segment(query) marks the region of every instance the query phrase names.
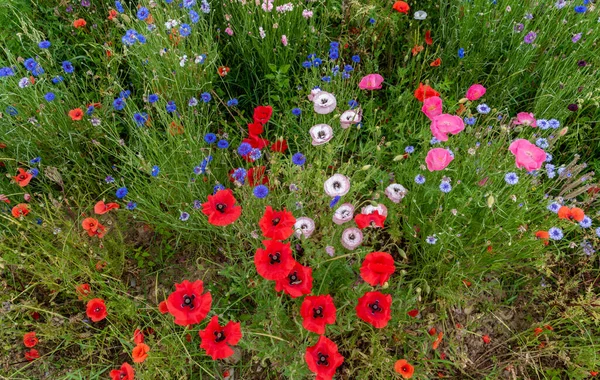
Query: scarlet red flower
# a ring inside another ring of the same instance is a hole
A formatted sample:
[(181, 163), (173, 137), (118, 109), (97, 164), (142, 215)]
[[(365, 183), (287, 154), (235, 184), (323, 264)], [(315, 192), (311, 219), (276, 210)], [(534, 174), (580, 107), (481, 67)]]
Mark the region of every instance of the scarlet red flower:
[(418, 316), (419, 312), (418, 309), (413, 309), (409, 310), (407, 314), (412, 317), (414, 318)]
[(29, 206), (26, 204), (20, 203), (15, 206), (11, 209), (11, 213), (13, 217), (17, 218), (28, 215), (29, 211), (30, 213)]
[(199, 331), (199, 335), (201, 339), (200, 347), (204, 349), (213, 360), (224, 359), (230, 357), (234, 352), (230, 346), (236, 345), (242, 337), (242, 334), (239, 321), (238, 323), (230, 321), (223, 327), (219, 325), (217, 316), (213, 316), (211, 320), (204, 330)]
[(489, 344), (491, 340), (491, 339), (488, 335), (484, 335), (483, 334), (482, 339), (485, 344)]
[(307, 347), (305, 355), (305, 360), (311, 372), (317, 374), (317, 380), (331, 380), (335, 374), (336, 370), (343, 362), (344, 358), (338, 351), (337, 345), (332, 341), (321, 334), (317, 343), (313, 346)]
[(423, 51), (424, 47), (421, 45), (415, 45), (411, 50), (413, 56), (415, 56), (422, 51)]
[(336, 308), (330, 295), (320, 295), (316, 296), (306, 296), (301, 306), (300, 312), (303, 319), (303, 326), (306, 330), (314, 332), (318, 334), (325, 334), (325, 324), (334, 324), (336, 320)]
[(270, 120), (273, 111), (271, 106), (257, 106), (254, 110), (253, 119), (255, 123), (259, 123), (263, 125), (264, 125)]
[(73, 25), (76, 28), (81, 28), (83, 27), (87, 24), (85, 20), (81, 18), (74, 20)]
[(440, 331), (432, 346), (433, 350), (436, 350), (439, 346), (443, 338), (443, 332)]
[(25, 352), (25, 359), (28, 361), (32, 361), (40, 357), (38, 350), (34, 349), (32, 349), (30, 350)]
[(230, 71), (230, 68), (225, 66), (220, 66), (218, 69), (218, 74), (222, 77), (226, 76)]
[(161, 314), (165, 314), (169, 312), (168, 308), (167, 303), (166, 301), (161, 301), (158, 306), (159, 311)]
[(534, 330), (534, 335), (537, 336), (543, 332), (544, 330), (540, 327), (536, 327)]
[(150, 348), (149, 346), (143, 343), (138, 343), (134, 349), (133, 348), (132, 355), (133, 361), (136, 363), (141, 363), (145, 361), (147, 359)]
[(208, 195), (208, 201), (202, 205), (202, 212), (208, 216), (208, 222), (213, 225), (218, 226), (225, 226), (233, 223), (240, 217), (242, 210), (241, 206), (235, 205), (236, 201), (231, 190), (229, 188), (224, 190), (220, 190), (214, 195)]
[(184, 326), (196, 324), (203, 320), (211, 309), (212, 297), (210, 292), (203, 293), (203, 281), (197, 280), (192, 283), (185, 279), (181, 284), (175, 284), (176, 290), (170, 294), (166, 301), (169, 313), (175, 317), (175, 324)]
[(264, 129), (264, 128), (263, 124), (257, 122), (253, 122), (248, 124), (248, 129), (249, 135), (259, 135), (263, 133)]
[(95, 298), (88, 301), (86, 309), (86, 315), (94, 322), (98, 322), (106, 318), (108, 314), (107, 313), (106, 305), (104, 300), (99, 298)]
[(312, 290), (313, 279), (312, 274), (312, 268), (302, 265), (296, 261), (295, 265), (285, 278), (276, 281), (275, 288), (278, 292), (282, 290), (293, 298), (296, 298), (310, 293)]
[(89, 236), (97, 236), (100, 238), (104, 237), (105, 233), (106, 230), (104, 226), (98, 222), (95, 218), (85, 218), (82, 222), (82, 226), (84, 230), (86, 230)]
[(91, 289), (89, 284), (85, 283), (76, 286), (76, 292), (78, 296), (78, 299), (81, 300), (85, 299), (91, 292)]
[(428, 29), (425, 33), (425, 41), (427, 45), (432, 45), (433, 41), (431, 37), (431, 31), (429, 30)]
[(141, 330), (137, 329), (134, 331), (133, 338), (135, 344), (136, 342), (136, 345), (142, 343), (144, 343), (144, 334)]
[(264, 278), (268, 280), (278, 280), (286, 278), (295, 266), (296, 262), (292, 256), (292, 252), (289, 243), (284, 243), (272, 240), (264, 240), (263, 243), (266, 249), (258, 248), (254, 257), (254, 261), (257, 272)]
[(372, 252), (365, 257), (360, 270), (360, 274), (364, 281), (373, 286), (382, 285), (389, 280), (390, 276), (395, 271), (394, 260), (390, 254), (385, 252)]
[[(251, 134), (246, 138), (241, 141), (245, 142), (251, 145), (252, 148), (261, 149), (262, 149), (269, 144), (269, 141), (265, 139), (260, 137), (261, 136)], [(247, 161), (251, 160), (248, 157)]]
[(359, 214), (355, 216), (355, 221), (357, 225), (361, 230), (367, 227), (378, 227), (383, 228), (386, 217), (379, 214), (379, 211), (375, 211), (369, 214)]
[(600, 373), (597, 371), (590, 371), (590, 375), (594, 377), (595, 377)]
[(402, 1), (396, 1), (393, 5), (393, 9), (400, 13), (407, 14), (409, 13), (410, 7), (406, 2)]
[(292, 213), (285, 210), (279, 211), (274, 211), (271, 206), (267, 206), (263, 215), (259, 222), (260, 227), (264, 236), (276, 240), (284, 240), (290, 237), (294, 232), (294, 225), (296, 220)]
[(437, 67), (441, 65), (441, 58), (438, 58), (434, 60), (430, 65), (432, 67)]
[(414, 373), (414, 367), (404, 359), (400, 360), (396, 361), (394, 367), (395, 372), (401, 375), (404, 379), (411, 379)]
[(116, 10), (110, 9), (109, 12), (108, 20), (112, 20), (112, 19), (117, 17), (118, 16), (118, 12)]
[(580, 222), (585, 218), (585, 214), (583, 210), (579, 208), (576, 207), (570, 208), (566, 206), (563, 206), (559, 208), (558, 213), (558, 217), (561, 219), (576, 220), (574, 221)]
[(82, 119), (84, 114), (82, 109), (80, 108), (75, 108), (77, 109), (70, 110), (68, 114), (70, 118), (74, 121), (78, 121)]
[(13, 176), (13, 178), (21, 188), (27, 186), (33, 177), (34, 176), (30, 173), (29, 173), (22, 168), (18, 168), (19, 173), (15, 176)]
[(422, 102), (426, 99), (432, 97), (439, 96), (440, 94), (428, 85), (424, 85), (421, 83), (419, 83), (419, 87), (415, 90), (414, 95), (415, 98)]
[(366, 292), (363, 296), (359, 298), (356, 308), (357, 316), (364, 321), (372, 325), (376, 328), (384, 328), (388, 323), (391, 318), (391, 309), (392, 299), (391, 295), (387, 295), (377, 291), (372, 291), (370, 292)]
[(23, 335), (23, 342), (26, 347), (31, 348), (37, 345), (39, 341), (37, 337), (36, 336), (36, 332), (29, 332)]
[(101, 200), (101, 201), (97, 202), (95, 206), (94, 207), (94, 211), (95, 213), (100, 215), (104, 214), (113, 209), (117, 209), (120, 207), (119, 204), (115, 203), (110, 203), (106, 204), (105, 202)]
[(134, 371), (133, 367), (129, 364), (124, 362), (120, 368), (121, 369), (115, 369), (110, 372), (111, 380), (134, 380)]
[(274, 152), (283, 153), (288, 149), (288, 145), (286, 140), (284, 139), (278, 139), (271, 145), (270, 150)]
[(268, 185), (269, 181), (266, 175), (266, 166), (260, 166), (256, 167), (248, 168), (247, 175), (248, 186), (254, 187), (261, 184)]

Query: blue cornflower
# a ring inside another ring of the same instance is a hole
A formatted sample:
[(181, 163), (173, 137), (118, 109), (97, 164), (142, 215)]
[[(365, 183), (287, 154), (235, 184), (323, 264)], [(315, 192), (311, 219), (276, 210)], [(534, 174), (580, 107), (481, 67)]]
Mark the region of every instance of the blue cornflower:
[(204, 137), (204, 141), (209, 144), (212, 144), (216, 142), (217, 140), (217, 136), (213, 133), (207, 133)]
[(331, 42), (330, 43), (330, 48), (335, 50), (339, 49), (340, 44), (338, 43), (340, 42), (333, 41)]
[(461, 59), (463, 59), (465, 55), (465, 51), (462, 47), (458, 49), (458, 57)]
[(115, 6), (116, 10), (120, 13), (123, 13), (124, 11), (124, 9), (120, 1), (115, 1)]
[(596, 232), (597, 237), (600, 237), (600, 227), (598, 227), (597, 229), (596, 227), (595, 234)]
[(39, 163), (40, 161), (41, 163), (41, 157), (37, 156), (39, 157), (36, 157), (30, 160), (30, 164), (34, 165)]
[(240, 156), (244, 156), (250, 153), (252, 149), (252, 147), (249, 143), (243, 142), (242, 142), (238, 148), (237, 151)]
[(537, 119), (536, 122), (537, 127), (538, 127), (542, 130), (546, 130), (551, 127), (550, 126), (549, 122), (545, 119)]
[(429, 244), (433, 245), (436, 244), (437, 240), (438, 239), (434, 236), (436, 235), (431, 235), (426, 238), (426, 242)]
[(353, 99), (349, 101), (348, 104), (350, 108), (350, 109), (354, 109), (354, 108), (358, 107), (359, 103), (355, 100)]
[(546, 170), (548, 174), (553, 173), (555, 169), (555, 165), (550, 164), (546, 164), (545, 167)]
[(330, 83), (331, 81), (331, 77), (329, 76), (325, 76), (321, 78), (321, 80), (327, 83)]
[(168, 101), (166, 107), (166, 111), (170, 113), (171, 113), (175, 112), (177, 108), (175, 102), (173, 101)]
[(52, 79), (52, 83), (55, 84), (57, 84), (63, 81), (64, 79), (61, 75), (57, 76)]
[(299, 153), (295, 153), (292, 157), (292, 160), (293, 164), (300, 166), (304, 165), (305, 161), (306, 163), (306, 158), (302, 153), (298, 152)]
[(39, 170), (36, 168), (32, 168), (28, 171), (34, 178), (37, 177), (39, 174)]
[(415, 177), (414, 182), (420, 185), (425, 183), (426, 180), (424, 176), (420, 174), (419, 174)]
[(108, 184), (113, 183), (115, 181), (113, 177), (109, 175), (105, 178), (105, 182)]
[(128, 189), (125, 187), (120, 187), (116, 192), (116, 197), (119, 199), (121, 199), (125, 197), (128, 193)]
[(159, 175), (160, 171), (160, 170), (159, 166), (155, 165), (152, 168), (151, 174), (153, 177), (157, 177)]
[(252, 160), (255, 161), (261, 158), (262, 154), (260, 150), (261, 149), (253, 148), (250, 153), (249, 155)]
[(29, 71), (33, 71), (38, 64), (33, 58), (27, 58), (23, 63), (24, 67)]
[(18, 113), (17, 109), (13, 106), (7, 106), (5, 110), (10, 116), (14, 116), (18, 115)]
[(229, 142), (226, 140), (219, 140), (217, 144), (217, 147), (221, 149), (225, 149), (229, 147)]
[(349, 75), (351, 74), (347, 72), (343, 72), (342, 75), (342, 79), (349, 79), (351, 75)]
[(546, 152), (546, 155), (545, 162), (551, 162), (553, 160), (553, 156), (549, 153)]
[(0, 77), (14, 76), (15, 74), (13, 68), (9, 67), (3, 67), (1, 68), (0, 69)]
[(144, 113), (135, 113), (133, 116), (134, 121), (136, 122), (138, 126), (140, 126), (144, 124), (148, 120), (148, 116), (147, 113), (143, 112)]
[(302, 63), (302, 67), (306, 68), (307, 69), (312, 67), (313, 65), (314, 64), (310, 61), (305, 61)]
[(268, 194), (269, 192), (268, 187), (264, 185), (257, 185), (253, 190), (253, 195), (257, 198), (261, 199), (265, 198)]
[(307, 59), (312, 61), (317, 58), (316, 54), (314, 53), (312, 53), (308, 55), (307, 58)]
[(510, 185), (514, 185), (518, 183), (519, 178), (516, 173), (512, 172), (510, 172), (506, 174), (504, 178), (506, 183)]
[(547, 139), (543, 138), (538, 138), (536, 141), (536, 145), (541, 148), (544, 149), (545, 149), (549, 147), (549, 143), (548, 143)]
[(220, 184), (216, 184), (213, 188), (213, 194), (221, 190), (225, 190), (225, 186), (219, 183)]
[(344, 67), (344, 71), (346, 72), (350, 72), (354, 70), (354, 68), (350, 65), (345, 65)]
[(338, 74), (340, 69), (339, 65), (335, 65), (332, 69), (333, 70), (331, 70), (335, 77), (336, 75), (337, 77), (337, 73)]
[(130, 97), (131, 95), (131, 90), (122, 90), (119, 95), (119, 97), (126, 99)]
[(296, 116), (300, 116), (302, 112), (301, 109), (296, 107), (297, 108), (293, 108), (291, 112), (292, 112), (292, 114)]
[(202, 0), (201, 5), (201, 11), (206, 14), (208, 14), (210, 11), (210, 6), (207, 0)]
[(149, 15), (149, 11), (147, 8), (143, 7), (139, 8), (136, 15), (139, 20), (145, 20), (147, 19)]
[(232, 107), (236, 106), (240, 103), (239, 102), (237, 98), (233, 98), (233, 99), (228, 100), (226, 104), (228, 105), (226, 106)]
[(579, 5), (574, 7), (574, 11), (577, 13), (585, 13), (587, 11), (587, 7), (582, 5)]
[(548, 230), (549, 236), (552, 240), (560, 240), (562, 239), (564, 235), (561, 229), (557, 227), (553, 227)]
[(561, 205), (555, 202), (552, 203), (547, 206), (547, 208), (548, 210), (555, 213), (558, 213), (559, 208), (560, 210)]
[(560, 122), (558, 120), (554, 119), (550, 119), (548, 122), (551, 128), (556, 129), (560, 127)]
[(48, 49), (51, 45), (51, 43), (49, 41), (45, 40), (43, 41), (41, 41), (38, 45), (39, 48), (44, 49)]
[(404, 151), (406, 152), (404, 153), (408, 153), (410, 154), (414, 152), (415, 150), (416, 149), (412, 146), (408, 146), (406, 147), (405, 147)]
[(376, 20), (373, 18), (369, 18), (368, 22), (372, 25), (375, 24)]
[(179, 218), (180, 220), (185, 222), (186, 221), (190, 218), (190, 214), (186, 212), (182, 211), (180, 212), (180, 216)]
[(246, 169), (242, 168), (238, 168), (233, 171), (232, 176), (234, 179), (242, 184), (244, 184), (244, 183), (247, 173)]
[(192, 23), (195, 23), (199, 22), (199, 18), (200, 18), (199, 14), (193, 10), (190, 10), (189, 12), (189, 16)]
[(55, 98), (55, 94), (53, 92), (49, 92), (44, 95), (44, 99), (48, 102), (50, 102), (54, 100)]
[(185, 23), (181, 25), (179, 30), (180, 34), (182, 37), (186, 37), (190, 35), (191, 33), (191, 27), (189, 24), (185, 24)]
[(320, 66), (322, 64), (322, 60), (319, 58), (315, 58), (313, 61), (313, 65), (316, 66)]
[(331, 60), (335, 60), (339, 58), (339, 51), (336, 49), (331, 49), (329, 52), (329, 56)]
[(91, 116), (95, 110), (95, 107), (92, 105), (91, 105), (87, 108), (86, 113), (87, 116)]
[(356, 63), (360, 63), (361, 59), (359, 55), (355, 55), (351, 57), (352, 61)]
[(127, 210), (133, 211), (137, 206), (137, 203), (132, 201), (129, 201), (126, 206)]
[(431, 141), (430, 139), (430, 144), (432, 145), (442, 142), (435, 137), (432, 137)]
[(197, 106), (198, 104), (198, 99), (194, 97), (192, 97), (188, 102), (188, 106), (193, 107)]
[(592, 225), (592, 220), (590, 217), (586, 216), (584, 216), (584, 219), (578, 224), (583, 228), (590, 228)]
[(476, 109), (477, 109), (478, 113), (483, 114), (488, 114), (491, 110), (491, 109), (487, 104), (483, 103), (481, 104), (479, 104)]
[(445, 193), (449, 193), (452, 189), (452, 187), (449, 182), (443, 181), (442, 181), (439, 187), (440, 190)]
[(474, 125), (476, 122), (476, 118), (474, 117), (465, 117), (464, 120), (465, 124), (470, 125)]
[(159, 100), (159, 96), (156, 94), (150, 94), (148, 97), (148, 102), (150, 103), (154, 103), (158, 101)]
[(341, 196), (334, 196), (329, 205), (330, 209), (331, 208), (335, 207), (341, 198)]
[(185, 8), (189, 8), (193, 7), (196, 3), (196, 0), (183, 0), (183, 7)]
[(212, 98), (210, 93), (206, 92), (205, 92), (201, 94), (201, 99), (204, 103), (208, 103)]
[(70, 61), (63, 61), (62, 63), (62, 67), (65, 72), (69, 74), (74, 72), (74, 68)]
[(113, 102), (113, 108), (117, 111), (118, 111), (122, 110), (125, 106), (125, 100), (122, 98), (115, 98)]

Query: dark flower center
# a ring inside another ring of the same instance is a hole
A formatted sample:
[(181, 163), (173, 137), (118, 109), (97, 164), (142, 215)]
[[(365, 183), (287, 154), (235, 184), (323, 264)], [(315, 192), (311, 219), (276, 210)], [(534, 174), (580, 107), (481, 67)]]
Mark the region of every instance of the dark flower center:
[(321, 306), (318, 307), (313, 309), (313, 318), (322, 318), (324, 317), (323, 312), (323, 307)]
[(402, 366), (401, 369), (402, 372), (409, 372), (409, 370), (407, 366)]
[(337, 190), (341, 188), (341, 184), (338, 182), (334, 182), (333, 184), (333, 188)]
[(214, 331), (215, 338), (215, 342), (219, 343), (220, 342), (225, 340), (226, 338), (226, 337), (223, 331)]
[(302, 283), (302, 280), (300, 279), (299, 278), (296, 271), (293, 272), (293, 273), (288, 276), (289, 281), (289, 285), (298, 285)]
[(372, 304), (368, 304), (368, 307), (371, 309), (372, 313), (382, 312), (383, 311), (381, 307), (380, 305), (379, 307), (379, 300), (374, 300), (376, 301)]
[(349, 240), (353, 241), (355, 240), (355, 236), (354, 234), (350, 234), (348, 237)]
[(101, 308), (100, 307), (96, 307), (95, 309), (94, 307), (94, 311), (95, 313), (99, 313), (101, 312)]
[(323, 105), (328, 103), (329, 101), (326, 97), (322, 97), (324, 98), (321, 98), (321, 104), (323, 104)]
[(194, 305), (195, 295), (188, 296), (187, 294), (183, 296), (183, 302), (181, 306), (182, 308), (189, 307), (191, 311), (192, 310), (193, 310), (195, 306)]
[(272, 265), (276, 263), (281, 263), (281, 259), (280, 256), (281, 256), (280, 252), (276, 252), (275, 254), (269, 254), (270, 262), (271, 266)]
[(279, 223), (281, 219), (278, 217), (273, 219), (272, 220), (272, 224), (273, 226), (277, 226)]
[(320, 365), (328, 366), (329, 364), (328, 359), (329, 355), (325, 355), (320, 352), (318, 354), (318, 360), (317, 364)]
[(127, 374), (125, 372), (121, 372), (119, 376), (119, 380), (120, 378), (121, 380), (127, 377)]
[(24, 174), (19, 174), (18, 176), (19, 180), (24, 180), (28, 177)]
[(222, 212), (220, 213), (224, 213), (226, 209), (227, 205), (222, 203), (218, 203), (216, 206), (217, 211)]
[(318, 132), (318, 136), (320, 139), (324, 139), (326, 136), (325, 132), (324, 131), (320, 131)]

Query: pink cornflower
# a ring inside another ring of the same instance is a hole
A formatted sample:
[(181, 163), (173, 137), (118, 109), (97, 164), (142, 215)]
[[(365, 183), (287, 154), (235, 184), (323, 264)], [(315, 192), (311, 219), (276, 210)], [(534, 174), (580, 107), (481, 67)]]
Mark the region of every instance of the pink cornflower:
[(281, 40), (282, 44), (285, 46), (289, 45), (288, 44), (287, 36), (286, 35), (282, 35)]

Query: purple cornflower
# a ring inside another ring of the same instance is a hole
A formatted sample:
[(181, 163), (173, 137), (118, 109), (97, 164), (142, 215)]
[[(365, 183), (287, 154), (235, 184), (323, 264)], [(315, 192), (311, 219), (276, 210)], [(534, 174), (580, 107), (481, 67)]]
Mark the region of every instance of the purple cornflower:
[(537, 37), (537, 33), (533, 31), (530, 31), (524, 38), (524, 42), (528, 44), (532, 44), (535, 40)]

